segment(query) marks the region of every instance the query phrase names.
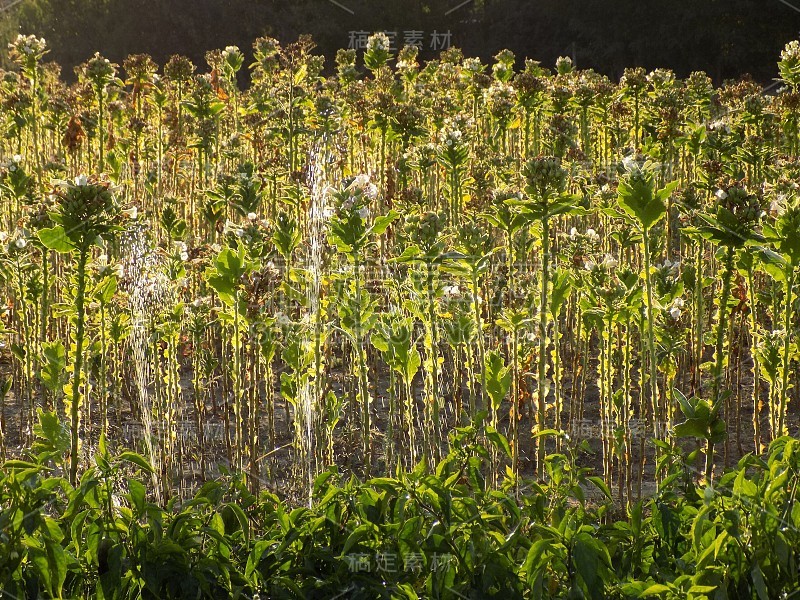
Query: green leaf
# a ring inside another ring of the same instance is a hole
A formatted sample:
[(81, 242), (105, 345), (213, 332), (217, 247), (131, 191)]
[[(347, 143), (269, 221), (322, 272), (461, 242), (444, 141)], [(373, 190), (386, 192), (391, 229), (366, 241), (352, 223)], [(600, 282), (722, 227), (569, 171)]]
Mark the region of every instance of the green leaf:
[(77, 248), (68, 237), (63, 227), (61, 225), (51, 228), (44, 228), (38, 231), (37, 235), (44, 246), (59, 253), (66, 254), (73, 251)]
[(412, 245), (406, 248), (400, 256), (394, 257), (389, 260), (389, 262), (395, 262), (402, 263), (414, 261), (424, 254), (423, 252), (418, 246)]
[(675, 436), (680, 438), (687, 437), (699, 439), (707, 439), (707, 421), (695, 418), (690, 418), (674, 427), (674, 432)]
[(98, 298), (102, 303), (106, 304), (110, 302), (117, 290), (117, 281), (116, 277), (105, 277), (96, 289), (96, 294)]
[(391, 210), (387, 215), (376, 217), (373, 225), (369, 232), (376, 235), (380, 235), (384, 233), (392, 222), (396, 220), (400, 216), (398, 212)]
[(575, 545), (573, 551), (573, 564), (578, 575), (585, 585), (591, 597), (599, 600), (606, 597), (604, 593), (604, 583), (600, 573), (604, 563), (603, 554), (607, 552), (601, 542), (593, 538), (586, 533), (580, 533), (575, 536)]
[(137, 515), (142, 515), (144, 512), (146, 504), (146, 488), (142, 483), (134, 479), (128, 479), (129, 499)]
[(248, 558), (245, 571), (245, 577), (249, 581), (256, 569), (257, 569), (262, 557), (266, 551), (271, 547), (271, 540), (259, 540), (255, 545)]
[(249, 520), (240, 506), (235, 503), (228, 503), (225, 507), (234, 514), (237, 520), (246, 542), (249, 540), (250, 531)]
[(54, 598), (62, 598), (63, 586), (66, 579), (67, 571), (67, 558), (66, 553), (60, 543), (52, 541), (46, 538), (45, 541), (51, 578), (51, 586)]
[(508, 439), (494, 428), (487, 425), (485, 428), (486, 436), (497, 448), (503, 451), (508, 458), (512, 458), (512, 453)]
[(234, 302), (235, 292), (235, 285), (228, 277), (217, 274), (209, 274), (206, 278), (209, 284), (219, 295), (221, 300), (228, 306), (232, 306)]
[(586, 479), (593, 483), (608, 499), (612, 499), (612, 495), (610, 490), (606, 484), (601, 477), (595, 476), (590, 476)]
[(295, 73), (293, 78), (293, 82), (295, 86), (300, 85), (306, 77), (308, 71), (307, 64), (303, 63), (298, 69)]
[(372, 523), (364, 523), (352, 531), (345, 542), (342, 551), (342, 555), (347, 554), (353, 547), (369, 537), (373, 530), (374, 526)]
[(769, 593), (763, 574), (759, 565), (756, 563), (751, 571), (752, 578), (759, 600), (769, 600)]
[(647, 588), (641, 593), (641, 597), (654, 596), (661, 596), (662, 594), (671, 592), (671, 588), (665, 585), (661, 584), (654, 584)]
[(509, 391), (511, 384), (512, 376), (511, 369), (505, 365), (501, 356), (498, 351), (492, 351), (487, 354), (485, 358), (486, 381), (487, 393), (491, 399), (493, 408), (497, 410)]
[(117, 459), (122, 461), (126, 461), (138, 466), (148, 473), (153, 473), (154, 471), (152, 467), (144, 457), (137, 453), (129, 451), (127, 451), (120, 454)]

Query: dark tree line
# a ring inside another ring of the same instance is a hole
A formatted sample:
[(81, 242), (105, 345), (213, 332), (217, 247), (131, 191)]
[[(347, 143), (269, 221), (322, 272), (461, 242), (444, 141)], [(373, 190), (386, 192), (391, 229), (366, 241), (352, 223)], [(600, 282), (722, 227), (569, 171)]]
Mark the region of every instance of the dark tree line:
[(348, 31), (419, 30), (426, 32), (424, 57), (430, 57), (429, 34), (435, 30), (451, 30), (453, 43), (469, 54), (487, 59), (506, 46), (520, 57), (535, 58), (550, 66), (560, 54), (573, 56), (580, 67), (590, 67), (616, 78), (626, 66), (669, 67), (681, 75), (703, 69), (718, 81), (748, 73), (765, 82), (776, 76), (775, 64), (781, 48), (788, 40), (800, 37), (800, 12), (777, 0), (476, 0), (453, 11), (463, 0), (339, 1), (348, 11), (327, 0), (27, 0), (2, 17), (6, 20), (5, 35), (15, 28), (45, 36), (53, 50), (51, 58), (62, 64), (67, 72), (98, 50), (116, 62), (131, 53), (145, 52), (161, 63), (174, 53), (182, 53), (201, 65), (206, 50), (234, 44), (248, 51), (254, 38), (266, 34), (288, 42), (303, 33), (312, 33), (320, 52), (331, 58), (335, 50), (348, 44)]

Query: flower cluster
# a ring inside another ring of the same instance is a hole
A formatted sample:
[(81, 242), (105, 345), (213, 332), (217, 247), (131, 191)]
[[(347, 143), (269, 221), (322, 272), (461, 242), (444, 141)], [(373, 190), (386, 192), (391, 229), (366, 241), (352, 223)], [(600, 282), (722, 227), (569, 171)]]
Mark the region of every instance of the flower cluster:
[(508, 50), (503, 50), (494, 57), (496, 61), (492, 68), (492, 72), (496, 80), (503, 83), (508, 82), (513, 77), (515, 57), (514, 53)]
[(782, 80), (794, 88), (800, 84), (800, 42), (793, 40), (787, 44), (781, 54), (781, 59), (779, 63), (779, 68)]
[(108, 255), (102, 252), (96, 259), (94, 263), (98, 278), (101, 278), (106, 276), (113, 275), (120, 279), (124, 277), (125, 271), (124, 265), (118, 262), (110, 261)]
[(241, 68), (244, 62), (244, 55), (237, 46), (228, 46), (221, 52), (221, 57), (225, 68), (229, 75), (237, 73)]
[[(452, 166), (456, 166), (467, 159), (467, 154), (465, 144), (469, 138), (474, 127), (474, 123), (472, 119), (461, 115), (453, 117), (449, 117), (445, 119), (437, 135), (437, 140), (440, 145), (438, 149), (434, 147), (429, 148), (435, 153), (444, 153), (446, 157), (446, 162)], [(427, 148), (422, 148), (421, 153), (425, 153)]]
[(20, 167), (22, 160), (22, 156), (18, 154), (14, 154), (11, 158), (4, 162), (0, 164), (0, 169), (7, 171), (12, 173), (17, 171)]
[(113, 222), (118, 213), (117, 202), (107, 183), (94, 178), (89, 178), (85, 175), (78, 175), (73, 182), (62, 181), (52, 193), (58, 209), (52, 219), (62, 226), (67, 237), (80, 247), (92, 244), (96, 238), (111, 230), (114, 226)]
[(433, 211), (427, 211), (420, 215), (413, 214), (406, 217), (404, 229), (405, 234), (410, 241), (421, 249), (427, 254), (433, 253), (440, 245), (440, 235), (444, 229), (445, 223), (444, 217), (438, 213)]
[(103, 57), (98, 53), (95, 54), (85, 65), (83, 71), (86, 78), (90, 81), (98, 88), (103, 88), (109, 84), (116, 75), (116, 65), (110, 62), (109, 59)]
[(488, 88), (483, 93), (487, 109), (492, 116), (505, 127), (508, 123), (512, 115), (516, 99), (516, 93), (514, 89), (510, 84), (502, 82), (495, 82)]
[(29, 232), (23, 228), (18, 228), (10, 234), (4, 231), (0, 231), (0, 242), (4, 251), (9, 254), (13, 254), (26, 248), (28, 244)]
[(333, 205), (326, 210), (327, 214), (340, 221), (347, 221), (357, 217), (362, 223), (369, 219), (371, 212), (369, 206), (378, 196), (377, 186), (371, 182), (370, 176), (366, 174), (360, 174), (345, 184), (341, 190), (332, 194)]
[(756, 195), (750, 194), (745, 188), (735, 185), (724, 189), (720, 188), (715, 193), (718, 209), (725, 209), (735, 216), (739, 226), (743, 229), (748, 229), (755, 225), (763, 213), (759, 200)]
[(366, 49), (369, 51), (388, 51), (390, 48), (390, 40), (384, 33), (380, 32), (371, 35), (368, 39)]
[(570, 57), (560, 56), (556, 61), (556, 70), (559, 75), (566, 75), (573, 72), (574, 66), (572, 59)]
[(677, 296), (673, 301), (669, 307), (669, 313), (672, 319), (676, 321), (680, 319), (685, 304), (683, 298)]
[(385, 33), (379, 32), (372, 35), (368, 38), (364, 55), (364, 60), (367, 67), (372, 70), (375, 70), (386, 65), (391, 56), (390, 51), (391, 43), (388, 37)]
[(338, 49), (336, 56), (336, 62), (337, 74), (340, 81), (345, 84), (354, 82), (358, 77), (358, 69), (356, 65), (356, 51), (352, 49)]
[(19, 34), (15, 41), (8, 44), (12, 60), (13, 60), (27, 71), (32, 70), (48, 51), (45, 38), (38, 38), (33, 35), (27, 35)]
[(460, 144), (462, 140), (463, 134), (456, 122), (451, 119), (448, 119), (439, 132), (438, 138), (441, 143), (449, 147)]
[(562, 167), (560, 159), (553, 157), (537, 157), (527, 162), (523, 169), (523, 174), (526, 180), (528, 191), (537, 195), (539, 199), (550, 198), (563, 192), (566, 188), (567, 178), (567, 171)]
[[(590, 242), (599, 242), (600, 238), (599, 234), (592, 228), (588, 228), (583, 236), (587, 238)], [(580, 234), (576, 227), (572, 227), (569, 234), (571, 239), (575, 239), (582, 234)]]
[(419, 66), (417, 59), (419, 49), (415, 46), (405, 46), (399, 53), (396, 65), (399, 72), (406, 74), (417, 70)]

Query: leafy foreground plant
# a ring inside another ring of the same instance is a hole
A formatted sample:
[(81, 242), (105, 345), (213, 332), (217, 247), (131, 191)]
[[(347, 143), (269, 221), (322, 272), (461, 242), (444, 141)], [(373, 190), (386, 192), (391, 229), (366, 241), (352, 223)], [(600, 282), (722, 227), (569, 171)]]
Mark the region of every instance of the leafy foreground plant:
[(40, 230), (39, 238), (46, 247), (59, 253), (75, 255), (75, 308), (74, 319), (75, 329), (72, 348), (72, 363), (71, 384), (65, 391), (68, 399), (67, 406), (71, 424), (70, 483), (76, 485), (79, 457), (79, 432), (82, 398), (88, 394), (81, 388), (85, 384), (82, 373), (84, 366), (84, 344), (86, 319), (85, 308), (87, 275), (86, 268), (92, 247), (103, 241), (101, 236), (111, 234), (114, 230), (113, 220), (118, 214), (117, 202), (107, 184), (89, 180), (84, 176), (78, 176), (74, 182), (63, 182), (53, 193), (58, 208), (50, 216), (57, 226)]
[[(602, 481), (575, 465), (575, 452), (547, 456), (548, 484), (529, 483), (520, 502), (513, 500), (513, 480), (506, 480), (499, 489), (488, 489), (484, 474), (489, 458), (479, 421), (452, 434), (449, 454), (430, 475), (424, 464), (395, 478), (345, 479), (333, 468), (316, 478), (313, 507), (292, 509), (269, 492), (254, 497), (237, 476), (206, 483), (189, 503), (160, 507), (149, 502), (140, 476), (152, 469), (141, 456), (130, 452), (110, 457), (102, 437), (92, 466), (74, 488), (51, 465), (59, 462), (69, 446), (69, 431), (53, 413), (41, 413), (30, 461), (6, 461), (0, 483), (0, 590), (14, 598), (254, 598), (547, 598), (773, 598), (798, 589), (797, 570), (800, 547), (800, 503), (796, 502), (800, 449), (799, 441), (782, 437), (773, 443), (766, 459), (748, 455), (731, 471), (720, 477), (718, 487), (698, 488), (681, 458), (674, 454), (670, 473), (653, 499), (634, 506), (626, 516), (614, 517), (610, 502), (588, 503), (585, 494), (592, 485), (609, 495)], [(498, 451), (509, 453), (508, 441), (493, 434)]]

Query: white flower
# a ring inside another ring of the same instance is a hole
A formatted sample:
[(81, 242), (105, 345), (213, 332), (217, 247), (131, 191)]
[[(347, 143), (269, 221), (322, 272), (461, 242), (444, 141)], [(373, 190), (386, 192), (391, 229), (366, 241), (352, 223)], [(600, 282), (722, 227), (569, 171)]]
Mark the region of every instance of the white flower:
[(458, 286), (456, 285), (447, 285), (449, 286), (444, 286), (443, 291), (444, 294), (448, 296), (455, 296), (459, 294), (460, 290)]
[(180, 253), (180, 259), (185, 262), (186, 261), (188, 260), (189, 256), (187, 252), (184, 251)]
[(88, 181), (87, 176), (82, 174), (75, 177), (74, 181), (74, 185), (82, 187), (87, 185)]
[(116, 264), (113, 269), (113, 271), (116, 276), (116, 277), (121, 278), (124, 276), (124, 271), (125, 273), (124, 266), (121, 264)]
[(361, 174), (356, 176), (349, 187), (354, 188), (364, 188), (370, 183), (370, 179), (369, 175), (365, 174)]
[(123, 215), (132, 220), (136, 220), (138, 216), (138, 210), (135, 206), (128, 209), (121, 211)]
[(682, 310), (685, 304), (683, 298), (678, 297), (673, 300), (670, 306), (669, 312), (671, 316), (674, 320), (678, 320), (682, 314)]
[(629, 155), (624, 158), (622, 162), (624, 170), (628, 172), (631, 172), (638, 169), (638, 163), (633, 156)]
[(678, 272), (680, 265), (680, 261), (676, 260), (671, 262), (669, 259), (665, 259), (663, 263), (655, 265), (657, 269), (668, 271), (672, 274), (674, 274)]
[(618, 266), (618, 261), (610, 254), (606, 254), (602, 263), (602, 266), (608, 269), (612, 269)]
[(18, 249), (22, 249), (26, 247), (27, 246), (27, 242), (25, 238), (21, 237), (20, 237), (16, 239), (14, 243), (15, 245)]
[(786, 207), (783, 199), (779, 197), (778, 199), (772, 201), (770, 205), (770, 212), (774, 213), (778, 216), (780, 216), (786, 212)]
[(21, 155), (19, 154), (14, 154), (12, 158), (12, 162), (16, 163), (20, 163), (22, 159)]
[(253, 221), (255, 221), (257, 218), (257, 214), (254, 212), (249, 212), (247, 215), (248, 220)]
[(3, 243), (8, 239), (9, 235), (7, 232), (0, 232), (0, 243)]
[(175, 247), (178, 252), (186, 252), (187, 248), (187, 246), (185, 242), (181, 241), (176, 241), (174, 242), (173, 242)]
[(730, 127), (724, 120), (718, 120), (713, 122), (709, 125), (709, 129), (714, 131), (718, 130), (722, 130), (726, 133), (730, 133)]
[(578, 234), (578, 231), (576, 227), (572, 227), (570, 230), (569, 236), (574, 239)]
[(391, 43), (387, 35), (382, 32), (378, 32), (369, 37), (367, 41), (367, 51), (385, 51), (389, 50)]
[(586, 230), (586, 235), (590, 240), (595, 241), (599, 240), (599, 236), (595, 230), (591, 228), (590, 228)]
[(721, 189), (718, 189), (715, 194), (716, 197), (720, 200), (725, 200), (728, 196), (727, 192)]
[(368, 208), (367, 207), (363, 207), (357, 211), (358, 216), (363, 220), (365, 220), (370, 216), (370, 212)]
[(594, 269), (595, 265), (595, 264), (592, 260), (588, 259), (587, 258), (584, 262), (584, 266), (583, 264), (585, 270), (590, 271)]

